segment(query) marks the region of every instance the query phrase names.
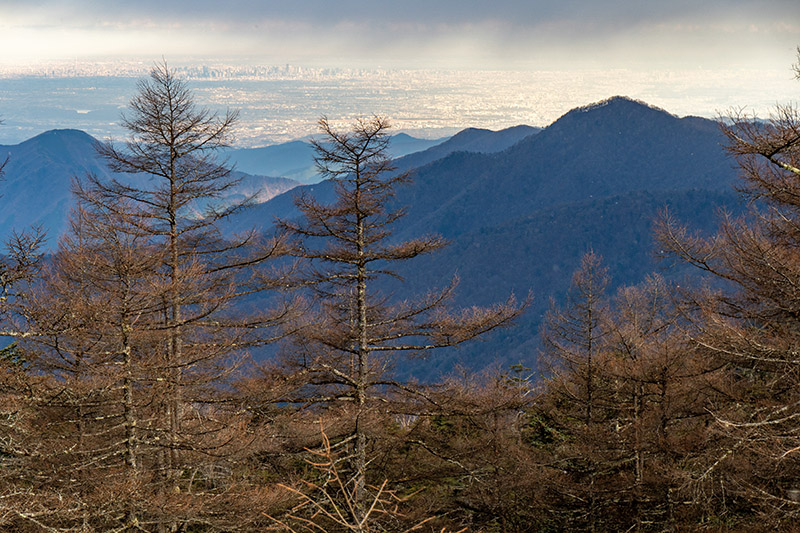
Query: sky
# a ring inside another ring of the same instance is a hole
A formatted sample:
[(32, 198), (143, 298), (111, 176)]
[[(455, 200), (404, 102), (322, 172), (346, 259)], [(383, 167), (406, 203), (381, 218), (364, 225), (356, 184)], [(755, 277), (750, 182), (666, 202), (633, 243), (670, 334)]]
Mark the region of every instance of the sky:
[(789, 70), (800, 44), (800, 0), (457, 0), (225, 0), (0, 0), (0, 66), (113, 58), (153, 60), (163, 56), (174, 62), (194, 58), (250, 61), (265, 64), (366, 67), (535, 70), (540, 69), (701, 69), (728, 68)]

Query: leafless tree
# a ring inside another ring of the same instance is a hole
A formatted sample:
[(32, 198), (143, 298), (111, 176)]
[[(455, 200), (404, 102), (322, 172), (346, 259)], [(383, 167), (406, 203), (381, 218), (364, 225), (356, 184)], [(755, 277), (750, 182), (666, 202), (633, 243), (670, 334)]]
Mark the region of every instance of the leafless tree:
[(219, 197), (235, 183), (228, 168), (216, 162), (215, 151), (229, 140), (235, 113), (219, 117), (197, 107), (185, 83), (161, 63), (141, 85), (124, 122), (131, 136), (124, 146), (103, 145), (98, 150), (118, 177), (107, 182), (92, 175), (74, 185), (78, 203), (70, 234), (63, 239), (43, 283), (27, 299), (25, 313), (35, 344), (29, 345), (36, 370), (51, 377), (37, 393), (47, 449), (40, 457), (54, 472), (50, 485), (78, 509), (59, 526), (78, 527), (75, 519), (97, 529), (132, 528), (171, 532), (197, 523), (210, 530), (247, 527), (246, 513), (234, 501), (249, 502), (248, 488), (234, 478), (227, 459), (243, 455), (247, 437), (225, 385), (250, 347), (264, 342), (283, 313), (266, 311), (243, 316), (234, 307), (240, 298), (271, 287), (259, 270), (266, 260), (279, 254), (281, 245), (249, 234), (233, 240), (222, 239), (217, 223), (241, 207), (217, 204)]
[(343, 406), (350, 427), (344, 434), (330, 436), (337, 438), (336, 446), (347, 446), (351, 451), (348, 470), (353, 488), (355, 523), (360, 523), (367, 512), (369, 449), (371, 438), (376, 432), (388, 389), (410, 391), (409, 385), (392, 379), (391, 367), (403, 354), (424, 354), (433, 349), (457, 345), (493, 329), (507, 325), (521, 310), (512, 298), (492, 308), (449, 312), (446, 305), (456, 283), (416, 300), (395, 301), (380, 292), (377, 285), (382, 277), (394, 275), (393, 265), (439, 249), (445, 244), (439, 236), (427, 236), (403, 242), (392, 241), (392, 226), (403, 214), (403, 210), (391, 208), (391, 201), (396, 187), (409, 180), (409, 175), (396, 172), (388, 156), (387, 119), (375, 117), (356, 121), (350, 131), (340, 132), (333, 129), (326, 118), (320, 120), (321, 139), (314, 141), (317, 166), (322, 174), (332, 180), (336, 191), (336, 201), (331, 205), (322, 205), (309, 196), (300, 197), (296, 204), (305, 218), (299, 222), (284, 220), (278, 224), (291, 239), (291, 254), (305, 262), (305, 270), (300, 283), (313, 289), (314, 308), (296, 328), (291, 356), (297, 386), (294, 397), (286, 396), (285, 401)]
[(610, 352), (606, 371), (613, 379), (614, 399), (617, 409), (614, 424), (630, 467), (625, 469), (619, 485), (625, 489), (624, 499), (629, 505), (632, 531), (645, 531), (658, 527), (665, 529), (675, 528), (677, 523), (691, 523), (714, 507), (713, 499), (699, 496), (712, 485), (708, 480), (700, 479), (688, 465), (702, 465), (706, 454), (713, 454), (715, 439), (707, 430), (711, 420), (709, 410), (718, 398), (723, 375), (717, 362), (691, 342), (692, 324), (684, 315), (684, 310), (673, 296), (676, 290), (659, 276), (653, 275), (637, 286), (621, 288), (614, 299), (608, 324), (608, 348)]
[(693, 302), (698, 311), (696, 343), (709, 357), (718, 360), (728, 371), (727, 400), (714, 408), (715, 428), (725, 440), (707, 470), (725, 476), (730, 491), (729, 500), (738, 495), (748, 501), (741, 505), (743, 515), (764, 524), (767, 519), (778, 528), (795, 523), (800, 513), (800, 505), (794, 496), (800, 485), (800, 380), (800, 360), (796, 347), (800, 339), (800, 253), (800, 114), (795, 106), (785, 105), (777, 108), (766, 122), (738, 111), (732, 113), (724, 129), (729, 141), (728, 149), (738, 162), (744, 179), (743, 195), (751, 201), (749, 213), (740, 217), (724, 215), (717, 234), (710, 238), (694, 235), (668, 217), (661, 226), (661, 240), (678, 256), (711, 275), (719, 287), (694, 297)]
[(539, 403), (542, 415), (553, 421), (568, 438), (556, 457), (562, 470), (569, 474), (559, 486), (567, 500), (575, 503), (566, 507), (573, 511), (565, 516), (573, 525), (591, 531), (601, 530), (611, 517), (604, 509), (612, 498), (609, 491), (619, 489), (614, 483), (608, 465), (620, 459), (620, 448), (617, 436), (610, 429), (609, 421), (616, 417), (616, 409), (612, 379), (608, 372), (609, 354), (609, 330), (610, 306), (606, 292), (609, 281), (606, 269), (598, 255), (590, 251), (582, 259), (580, 268), (575, 273), (566, 305), (561, 309), (554, 304), (546, 317), (542, 333), (542, 351), (540, 363), (548, 372), (544, 401)]
[(567, 304), (563, 310), (553, 305), (547, 316), (542, 333), (544, 349), (542, 361), (550, 369), (550, 378), (569, 399), (572, 408), (582, 410), (579, 416), (587, 427), (591, 426), (596, 417), (601, 416), (599, 406), (607, 399), (602, 397), (602, 365), (601, 356), (607, 334), (608, 302), (606, 292), (609, 280), (606, 268), (597, 254), (589, 252), (582, 259), (581, 266), (574, 276)]

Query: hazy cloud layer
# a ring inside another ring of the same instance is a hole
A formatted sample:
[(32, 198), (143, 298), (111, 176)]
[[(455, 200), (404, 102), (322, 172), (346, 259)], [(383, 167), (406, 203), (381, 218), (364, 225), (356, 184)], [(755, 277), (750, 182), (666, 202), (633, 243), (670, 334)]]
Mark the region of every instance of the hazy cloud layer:
[(110, 56), (244, 56), (269, 62), (290, 62), (400, 66), (536, 68), (581, 67), (701, 67), (739, 66), (772, 68), (792, 60), (794, 47), (800, 43), (800, 3), (796, 0), (724, 0), (643, 2), (583, 0), (542, 1), (496, 0), (417, 0), (365, 2), (361, 0), (236, 1), (224, 2), (205, 0), (179, 1), (19, 1), (0, 0), (0, 44), (6, 52), (4, 61)]

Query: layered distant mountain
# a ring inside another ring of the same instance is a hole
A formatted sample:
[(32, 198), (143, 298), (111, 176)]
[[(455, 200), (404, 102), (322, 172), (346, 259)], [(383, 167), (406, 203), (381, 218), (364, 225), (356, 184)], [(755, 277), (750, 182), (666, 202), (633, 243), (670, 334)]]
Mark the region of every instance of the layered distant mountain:
[(520, 125), (497, 131), (477, 128), (466, 128), (447, 140), (418, 153), (411, 154), (403, 159), (402, 164), (404, 168), (417, 168), (456, 152), (483, 153), (493, 153), (500, 152), (512, 146), (523, 139), (538, 133), (542, 129), (524, 125)]
[[(397, 158), (394, 162), (399, 171), (411, 171), (458, 152), (469, 154), (483, 154), (496, 153), (506, 149), (520, 141), (539, 133), (542, 129), (521, 125), (497, 131), (473, 128), (463, 130), (447, 140), (426, 149)], [(241, 214), (237, 219), (229, 221), (227, 228), (230, 234), (255, 228), (269, 232), (275, 217), (290, 218), (297, 215), (294, 205), (295, 194), (276, 196), (267, 207), (251, 210)], [(334, 195), (332, 184), (324, 181), (298, 188), (298, 194), (311, 194), (320, 201), (327, 202), (333, 201)], [(403, 134), (393, 136), (392, 141), (402, 138)]]
[[(4, 170), (4, 180), (0, 185), (0, 192), (3, 208), (0, 212), (0, 233), (5, 241), (13, 231), (19, 232), (34, 227), (39, 227), (48, 233), (48, 247), (53, 247), (58, 237), (66, 228), (68, 214), (72, 204), (71, 187), (73, 179), (93, 174), (110, 179), (111, 173), (96, 152), (97, 140), (82, 131), (74, 130), (51, 130), (18, 144), (8, 146), (0, 145), (0, 161), (9, 158)], [(241, 180), (238, 186), (230, 191), (227, 200), (231, 202), (251, 197), (256, 201), (265, 201), (298, 185), (296, 181), (280, 177), (258, 176), (237, 172), (235, 176)]]
[[(0, 145), (0, 158), (9, 157), (5, 171), (5, 180), (0, 188), (5, 208), (0, 215), (0, 235), (7, 237), (14, 231), (21, 231), (35, 226), (44, 229), (49, 236), (48, 245), (54, 246), (58, 236), (65, 229), (71, 202), (71, 186), (73, 178), (94, 174), (107, 179), (111, 174), (101, 159), (97, 157), (95, 147), (98, 141), (81, 130), (50, 130), (17, 145)], [(293, 177), (308, 181), (318, 180), (313, 165), (313, 149), (306, 141), (294, 141), (283, 144), (255, 149), (232, 149), (220, 155), (236, 168), (235, 175), (241, 181), (224, 200), (233, 202), (251, 198), (256, 203), (266, 201), (299, 185)], [(486, 130), (468, 129), (447, 140), (418, 139), (402, 133), (392, 137), (392, 153), (399, 157), (414, 152), (419, 163), (427, 162), (457, 150), (468, 150), (484, 152), (496, 151), (537, 130), (526, 125), (497, 132)]]
[[(306, 184), (318, 182), (320, 179), (315, 168), (313, 147), (306, 141), (299, 140), (280, 144), (257, 148), (229, 149), (225, 153), (231, 163), (240, 171), (258, 175), (281, 176), (293, 179)], [(404, 133), (400, 133), (392, 136), (390, 152), (393, 158), (397, 158), (408, 154), (422, 151), (440, 144), (447, 139), (421, 139), (410, 136)]]
[[(395, 136), (395, 142), (425, 148), (394, 160), (400, 171), (412, 171), (413, 183), (399, 189), (394, 201), (409, 213), (395, 224), (395, 237), (401, 239), (439, 232), (452, 243), (443, 252), (404, 263), (399, 270), (405, 283), (393, 282), (383, 287), (401, 299), (447, 284), (455, 274), (460, 277), (457, 305), (484, 305), (505, 299), (512, 292), (522, 299), (531, 291), (534, 301), (517, 326), (466, 347), (437, 354), (433, 360), (416, 360), (402, 364), (405, 371), (429, 376), (448, 371), (459, 362), (475, 368), (491, 364), (507, 365), (519, 362), (535, 367), (538, 328), (551, 299), (561, 300), (582, 254), (591, 249), (603, 256), (616, 285), (636, 283), (655, 270), (663, 269), (653, 248), (652, 225), (660, 210), (667, 207), (688, 225), (702, 231), (713, 231), (716, 207), (739, 210), (739, 199), (732, 187), (736, 179), (735, 165), (723, 148), (724, 139), (716, 122), (695, 117), (680, 118), (638, 101), (618, 97), (571, 111), (543, 130), (521, 126), (500, 131), (468, 129), (439, 144), (419, 145), (411, 137)], [(95, 139), (79, 131), (56, 129), (14, 146), (0, 146), (0, 156), (10, 156), (2, 189), (5, 209), (0, 214), (0, 231), (5, 235), (38, 223), (48, 230), (53, 239), (64, 229), (70, 202), (71, 177), (94, 173), (108, 178), (109, 172), (94, 153)], [(320, 203), (334, 200), (331, 182), (296, 187), (293, 180), (238, 174), (243, 180), (229, 201), (252, 196), (263, 202), (241, 213), (224, 228), (230, 232), (257, 227), (270, 232), (275, 218), (295, 218), (294, 198), (299, 194), (313, 195)], [(300, 141), (254, 151), (230, 151), (239, 171), (248, 170), (247, 154), (253, 164), (264, 165), (267, 152), (275, 155), (275, 173), (288, 173), (290, 168), (305, 168), (312, 156), (308, 145)]]
[(17, 145), (0, 146), (0, 157), (8, 159), (4, 172), (4, 179), (0, 186), (3, 208), (0, 212), (0, 232), (4, 240), (14, 231), (20, 232), (34, 226), (39, 227), (47, 232), (50, 246), (54, 244), (57, 236), (66, 226), (67, 217), (71, 204), (71, 185), (73, 177), (94, 174), (106, 178), (110, 176), (109, 171), (96, 155), (95, 148), (97, 141), (86, 133), (76, 130), (51, 130)]
[(314, 167), (312, 146), (308, 142), (298, 140), (280, 144), (257, 148), (233, 149), (225, 151), (225, 155), (228, 159), (239, 171), (256, 174), (280, 176), (290, 178), (302, 183), (309, 183), (315, 181), (316, 172)]
[[(679, 218), (701, 231), (713, 231), (717, 207), (738, 210), (739, 200), (732, 187), (736, 179), (734, 165), (723, 150), (724, 139), (716, 122), (695, 117), (679, 118), (667, 112), (627, 98), (618, 97), (571, 111), (536, 135), (528, 135), (498, 153), (452, 152), (415, 168), (413, 183), (397, 192), (396, 203), (408, 208), (408, 215), (396, 223), (395, 235), (400, 239), (428, 233), (442, 233), (452, 244), (443, 252), (405, 263), (399, 270), (406, 282), (385, 287), (401, 298), (446, 285), (455, 273), (461, 278), (457, 305), (484, 305), (505, 299), (512, 292), (522, 299), (531, 291), (535, 300), (516, 328), (493, 335), (489, 340), (436, 355), (433, 361), (412, 361), (403, 367), (420, 375), (448, 371), (458, 361), (474, 368), (494, 363), (505, 365), (520, 362), (534, 367), (539, 325), (552, 297), (560, 301), (583, 254), (591, 249), (603, 256), (616, 285), (636, 283), (655, 270), (663, 269), (653, 248), (652, 225), (660, 210), (668, 207)], [(329, 182), (292, 190), (243, 214), (248, 223), (296, 216), (291, 199), (299, 194), (310, 194), (325, 202), (333, 198)], [(401, 168), (409, 168), (420, 154), (412, 154), (396, 161)]]

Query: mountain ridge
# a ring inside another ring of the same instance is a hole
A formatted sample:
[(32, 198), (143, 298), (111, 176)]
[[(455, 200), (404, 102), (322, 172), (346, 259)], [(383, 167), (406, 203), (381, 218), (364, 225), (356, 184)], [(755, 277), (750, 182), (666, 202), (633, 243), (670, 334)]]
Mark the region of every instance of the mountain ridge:
[[(397, 272), (407, 283), (387, 282), (383, 288), (392, 295), (416, 294), (446, 285), (456, 272), (462, 280), (454, 303), (461, 305), (484, 305), (503, 300), (512, 292), (523, 298), (531, 289), (535, 301), (514, 329), (491, 335), (490, 340), (443, 353), (435, 361), (406, 361), (402, 369), (417, 376), (428, 376), (438, 368), (451, 368), (456, 362), (475, 369), (491, 361), (507, 364), (520, 362), (535, 369), (538, 328), (551, 296), (559, 302), (583, 253), (592, 249), (605, 256), (615, 286), (636, 283), (660, 267), (652, 252), (652, 223), (659, 210), (668, 204), (693, 227), (711, 230), (716, 206), (739, 210), (739, 199), (732, 187), (737, 175), (733, 164), (722, 146), (724, 139), (716, 122), (695, 117), (680, 117), (631, 99), (619, 97), (571, 111), (537, 134), (528, 136), (497, 153), (454, 152), (414, 169), (412, 184), (397, 189), (393, 206), (407, 208), (407, 216), (395, 223), (395, 239), (402, 240), (437, 232), (452, 243), (444, 251), (402, 265)], [(312, 194), (323, 204), (333, 200), (331, 183), (323, 182), (311, 187), (301, 187), (253, 208), (249, 217), (269, 225), (275, 215), (288, 219), (297, 215), (290, 202), (297, 193)], [(395, 161), (405, 171), (411, 156)]]
[[(440, 161), (416, 170), (417, 193), (404, 198), (398, 193), (398, 201), (410, 205), (409, 214), (417, 221), (404, 235), (433, 230), (447, 237), (489, 223), (498, 223), (524, 214), (529, 211), (585, 198), (597, 198), (634, 190), (667, 190), (689, 188), (729, 188), (734, 178), (728, 156), (721, 148), (724, 139), (715, 122), (703, 119), (683, 119), (629, 99), (617, 98), (602, 106), (589, 107), (578, 113), (571, 111), (537, 134), (522, 140), (505, 151), (496, 154), (468, 156), (454, 153), (446, 166)], [(461, 184), (454, 196), (443, 202), (428, 190), (441, 191), (441, 181)], [(462, 215), (469, 211), (482, 213), (480, 219), (468, 220)], [(502, 209), (484, 209), (488, 205), (502, 205)], [(447, 222), (452, 219), (461, 220), (459, 224)]]
[[(73, 180), (92, 174), (104, 179), (110, 179), (113, 175), (96, 151), (96, 146), (101, 142), (81, 130), (69, 129), (55, 129), (46, 131), (15, 145), (0, 145), (0, 157), (4, 160), (8, 158), (0, 188), (4, 208), (0, 213), (0, 233), (7, 238), (13, 233), (38, 228), (45, 232), (48, 238), (45, 245), (48, 250), (54, 248), (58, 238), (67, 228), (69, 212), (73, 204), (71, 192)], [(228, 201), (236, 201), (255, 195), (262, 200), (297, 186), (298, 182), (284, 178), (277, 178), (235, 173), (242, 181), (240, 185), (230, 191)]]
[[(534, 302), (515, 329), (495, 333), (488, 341), (445, 352), (435, 361), (414, 360), (402, 363), (402, 371), (423, 377), (460, 363), (475, 369), (492, 361), (505, 365), (516, 361), (535, 368), (537, 330), (550, 297), (559, 301), (583, 252), (593, 249), (604, 256), (615, 285), (636, 283), (659, 266), (652, 255), (652, 220), (662, 206), (673, 205), (679, 217), (696, 227), (708, 230), (715, 206), (738, 210), (739, 200), (731, 186), (736, 178), (735, 166), (723, 148), (724, 139), (716, 122), (696, 117), (680, 117), (626, 97), (615, 97), (570, 111), (543, 130), (520, 127), (495, 132), (470, 128), (435, 146), (394, 160), (399, 171), (412, 171), (412, 184), (398, 188), (391, 207), (407, 207), (407, 216), (396, 223), (394, 236), (398, 241), (436, 232), (452, 242), (443, 252), (405, 263), (397, 271), (408, 283), (386, 282), (382, 288), (396, 295), (416, 294), (447, 284), (456, 271), (462, 280), (455, 302), (460, 305), (486, 304), (506, 299), (512, 291), (522, 298), (532, 289)], [(97, 159), (86, 153), (93, 146), (82, 131), (48, 132), (12, 147), (0, 147), (0, 153), (12, 152), (4, 185), (7, 210), (0, 214), (0, 229), (8, 234), (12, 221), (19, 228), (27, 215), (52, 218), (38, 221), (51, 228), (63, 228), (68, 210), (70, 175), (108, 172)], [(226, 234), (256, 227), (272, 232), (274, 217), (291, 218), (298, 214), (293, 202), (295, 195), (308, 193), (324, 204), (336, 199), (331, 181), (297, 187), (243, 211), (223, 227)], [(256, 176), (241, 193), (252, 193), (263, 184)], [(465, 151), (456, 149), (464, 146), (496, 151)], [(47, 185), (58, 182), (62, 188), (55, 192)], [(18, 216), (9, 223), (8, 214)]]

